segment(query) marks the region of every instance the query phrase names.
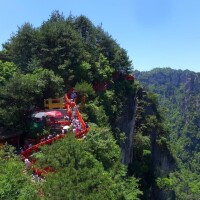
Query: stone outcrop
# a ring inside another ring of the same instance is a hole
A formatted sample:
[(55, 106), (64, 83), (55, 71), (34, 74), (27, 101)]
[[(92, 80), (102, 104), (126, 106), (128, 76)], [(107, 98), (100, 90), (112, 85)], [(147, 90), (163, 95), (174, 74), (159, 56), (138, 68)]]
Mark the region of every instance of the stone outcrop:
[(125, 140), (123, 146), (121, 147), (122, 149), (122, 163), (127, 165), (131, 163), (132, 162), (133, 154), (133, 141), (135, 122), (135, 118), (136, 100), (136, 95), (133, 93), (132, 92), (129, 96), (128, 101), (124, 107), (124, 109), (121, 117), (119, 121), (118, 122), (118, 126), (125, 134)]
[[(142, 113), (145, 112), (145, 115), (154, 115), (155, 113), (154, 109), (151, 104), (148, 103), (148, 99), (146, 97), (147, 93), (145, 92), (143, 88), (138, 88), (137, 92), (130, 93), (128, 100), (124, 106), (124, 109), (120, 119), (118, 122), (118, 126), (125, 134), (126, 138), (123, 146), (122, 147), (122, 162), (127, 165), (131, 167), (134, 157), (134, 139), (136, 132), (137, 128), (144, 122), (144, 116), (142, 116)], [(159, 135), (158, 131), (156, 129), (149, 131), (149, 135), (151, 142), (151, 160), (148, 167), (153, 169), (153, 176), (157, 177), (161, 177), (166, 175), (170, 173), (175, 167), (175, 162), (167, 147), (163, 145), (159, 145), (157, 142)], [(158, 189), (152, 182), (151, 190), (149, 193), (149, 199), (166, 199), (162, 196), (173, 198), (173, 191), (168, 192)], [(141, 103), (142, 101), (147, 103), (145, 108)]]

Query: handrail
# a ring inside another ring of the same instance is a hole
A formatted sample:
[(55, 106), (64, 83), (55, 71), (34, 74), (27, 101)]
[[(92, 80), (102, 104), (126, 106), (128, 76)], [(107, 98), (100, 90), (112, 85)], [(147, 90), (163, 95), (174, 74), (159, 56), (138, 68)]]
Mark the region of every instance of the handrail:
[[(56, 141), (65, 137), (65, 134), (58, 134), (56, 136), (46, 140), (38, 143), (28, 148), (21, 152), (22, 157), (23, 155), (23, 160), (28, 159), (34, 152), (38, 152), (40, 147), (46, 145), (51, 144), (51, 143)], [(89, 127), (86, 127), (86, 125), (77, 107), (76, 112), (76, 114), (81, 126), (81, 130), (78, 132), (76, 132), (76, 138), (83, 138), (83, 136), (85, 136), (90, 129)], [(67, 110), (67, 115), (71, 120), (72, 114), (72, 110), (75, 106), (76, 108), (76, 103), (72, 100), (69, 99), (67, 94), (65, 94), (65, 101), (64, 106)], [(47, 171), (54, 171), (52, 170), (46, 170), (36, 169), (32, 166), (34, 162), (30, 162), (30, 166), (36, 174), (40, 175), (43, 173), (47, 173)], [(58, 120), (58, 122), (54, 122), (61, 125), (69, 125), (67, 121), (66, 123)]]

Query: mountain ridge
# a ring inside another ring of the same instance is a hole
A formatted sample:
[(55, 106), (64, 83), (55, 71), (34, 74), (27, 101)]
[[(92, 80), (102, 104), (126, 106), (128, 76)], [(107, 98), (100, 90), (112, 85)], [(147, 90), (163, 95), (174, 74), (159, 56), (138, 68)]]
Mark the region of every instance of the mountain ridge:
[[(158, 68), (145, 72), (134, 71), (135, 77), (143, 86), (147, 91), (157, 93), (159, 104), (160, 104), (159, 108), (162, 112), (163, 117), (165, 118), (165, 122), (170, 129), (169, 142), (178, 165), (177, 171), (173, 173), (172, 178), (176, 183), (174, 188), (178, 199), (197, 199), (197, 197), (200, 193), (199, 189), (197, 190), (192, 189), (192, 185), (200, 182), (199, 170), (200, 158), (199, 151), (200, 153), (200, 82), (200, 73), (193, 72), (188, 70), (176, 70), (169, 68)], [(184, 191), (186, 187), (188, 191)]]

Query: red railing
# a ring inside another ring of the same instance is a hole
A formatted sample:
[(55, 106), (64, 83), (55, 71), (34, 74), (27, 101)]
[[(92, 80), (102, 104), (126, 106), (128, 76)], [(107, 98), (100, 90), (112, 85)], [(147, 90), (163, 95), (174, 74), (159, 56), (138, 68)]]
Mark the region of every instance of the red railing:
[[(65, 137), (65, 134), (59, 134), (49, 139), (47, 139), (36, 144), (28, 148), (21, 152), (22, 158), (25, 161), (27, 158), (29, 163), (30, 161), (30, 166), (29, 166), (34, 172), (35, 173), (40, 176), (49, 172), (53, 172), (54, 170), (49, 167), (48, 167), (44, 169), (37, 169), (33, 167), (33, 163), (34, 164), (36, 160), (32, 159), (29, 161), (30, 156), (35, 152), (36, 152), (40, 151), (40, 147), (51, 144), (56, 141)], [(81, 130), (76, 132), (76, 138), (81, 138), (87, 134), (89, 130), (89, 127), (86, 127), (86, 125), (78, 109), (76, 107), (76, 114), (77, 118), (79, 121), (81, 126)], [(75, 101), (69, 99), (67, 94), (65, 94), (65, 108), (67, 109), (67, 113), (66, 114), (69, 118), (70, 120), (72, 117), (72, 111), (75, 107), (76, 105)], [(47, 124), (50, 126), (52, 125), (59, 124), (60, 126), (69, 125), (70, 125), (70, 121), (63, 120), (65, 121), (51, 121)]]

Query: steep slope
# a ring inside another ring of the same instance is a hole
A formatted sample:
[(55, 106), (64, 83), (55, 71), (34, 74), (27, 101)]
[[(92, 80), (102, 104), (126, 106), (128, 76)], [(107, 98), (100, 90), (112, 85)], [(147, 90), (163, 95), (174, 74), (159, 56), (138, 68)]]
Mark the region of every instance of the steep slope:
[[(49, 98), (59, 98), (63, 96), (63, 93), (73, 87), (77, 93), (77, 106), (81, 106), (81, 99), (86, 99), (81, 111), (85, 120), (91, 124), (91, 140), (86, 145), (88, 138), (82, 142), (74, 142), (74, 146), (66, 140), (67, 144), (60, 145), (57, 141), (58, 147), (49, 146), (45, 145), (46, 151), (44, 154), (44, 164), (51, 167), (57, 171), (59, 168), (59, 173), (52, 173), (52, 178), (48, 179), (39, 186), (46, 186), (47, 195), (44, 199), (88, 199), (132, 199), (138, 199), (141, 192), (138, 188), (138, 180), (133, 176), (126, 176), (127, 172), (127, 167), (120, 163), (121, 155), (120, 149), (116, 141), (120, 137), (117, 131), (115, 132), (116, 119), (120, 116), (123, 103), (127, 98), (126, 93), (132, 86), (133, 81), (126, 78), (131, 68), (131, 62), (128, 57), (126, 50), (120, 47), (112, 37), (99, 26), (94, 26), (90, 20), (84, 16), (74, 17), (70, 15), (67, 18), (55, 10), (48, 20), (43, 22), (41, 26), (35, 28), (31, 24), (26, 23), (20, 27), (18, 31), (3, 45), (3, 49), (0, 53), (0, 59), (4, 65), (0, 69), (0, 92), (1, 96), (0, 103), (0, 123), (7, 125), (16, 127), (29, 133), (26, 127), (26, 120), (33, 108), (41, 108), (43, 104), (43, 100)], [(5, 192), (6, 188), (0, 187)], [(51, 152), (50, 148), (55, 148)], [(88, 147), (88, 151), (84, 150)], [(49, 159), (45, 158), (49, 155)], [(43, 168), (43, 164), (39, 168)], [(10, 70), (7, 70), (10, 65)]]
[[(13, 35), (8, 42), (3, 45), (3, 49), (0, 53), (0, 58), (4, 64), (2, 69), (7, 69), (7, 66), (13, 66), (9, 73), (2, 73), (2, 80), (0, 90), (1, 95), (0, 106), (0, 121), (2, 124), (15, 126), (20, 128), (26, 130), (26, 126), (25, 119), (33, 106), (40, 107), (43, 103), (43, 99), (60, 97), (66, 91), (73, 86), (80, 95), (80, 98), (86, 98), (86, 101), (81, 110), (86, 121), (93, 123), (98, 130), (93, 135), (98, 136), (99, 132), (105, 141), (100, 140), (98, 146), (96, 138), (94, 140), (94, 147), (91, 148), (93, 154), (96, 149), (95, 158), (112, 174), (117, 177), (121, 177), (121, 172), (125, 177), (127, 171), (119, 168), (112, 155), (116, 155), (115, 146), (110, 146), (110, 139), (106, 138), (109, 132), (115, 138), (114, 142), (121, 145), (123, 155), (122, 160), (123, 164), (128, 165), (128, 177), (123, 178), (125, 182), (121, 186), (119, 190), (125, 192), (128, 199), (136, 199), (133, 193), (136, 191), (132, 185), (138, 186), (137, 182), (134, 177), (140, 178), (141, 188), (144, 194), (142, 199), (162, 199), (173, 198), (173, 191), (171, 188), (170, 172), (174, 169), (174, 160), (169, 148), (168, 140), (169, 132), (164, 125), (158, 106), (155, 95), (144, 91), (141, 86), (128, 78), (132, 65), (127, 54), (126, 50), (119, 46), (113, 38), (99, 26), (94, 26), (90, 20), (84, 16), (74, 17), (70, 15), (67, 19), (61, 14), (55, 10), (47, 21), (43, 22), (41, 26), (34, 28), (31, 24), (27, 23), (20, 27), (16, 34)], [(54, 151), (50, 152), (49, 156), (62, 155)], [(87, 178), (92, 185), (93, 183), (92, 178)], [(121, 183), (122, 179), (117, 179), (116, 183)], [(58, 176), (59, 183), (62, 176), (62, 174)], [(58, 163), (62, 165), (62, 162), (58, 161), (52, 163)], [(113, 183), (113, 175), (109, 180)], [(111, 185), (108, 181), (104, 186)], [(122, 140), (125, 135), (125, 144)], [(113, 168), (108, 167), (110, 162)], [(66, 148), (61, 148), (64, 153)], [(92, 173), (87, 171), (86, 175)], [(76, 100), (80, 104), (80, 99)]]
[(124, 132), (126, 137), (125, 142), (122, 146), (122, 150), (123, 154), (122, 162), (129, 166), (129, 175), (134, 175), (140, 179), (141, 188), (144, 194), (142, 199), (174, 199), (174, 192), (170, 189), (170, 184), (166, 184), (165, 187), (160, 187), (160, 182), (164, 183), (162, 182), (165, 180), (169, 181), (169, 175), (175, 168), (175, 161), (171, 152), (168, 144), (168, 140), (169, 132), (165, 125), (158, 109), (158, 103), (155, 94), (147, 92), (136, 82), (134, 86), (134, 90), (129, 95), (128, 101), (124, 105), (124, 110), (118, 123), (118, 127)]
[(179, 164), (179, 168), (177, 172), (173, 174), (172, 178), (174, 182), (174, 186), (177, 194), (180, 199), (195, 199), (200, 193), (199, 189), (196, 188), (195, 184), (199, 183), (200, 179), (199, 175), (199, 158), (200, 144), (199, 146), (200, 138), (200, 73), (192, 72), (188, 70), (183, 71), (181, 70), (175, 70), (168, 68), (161, 69), (157, 68), (148, 72), (143, 72), (135, 71), (135, 75), (138, 80), (150, 91), (157, 93), (159, 98), (160, 105), (160, 109), (165, 117), (167, 125), (169, 126), (171, 131), (170, 138), (170, 143), (172, 147), (173, 153), (177, 160)]

